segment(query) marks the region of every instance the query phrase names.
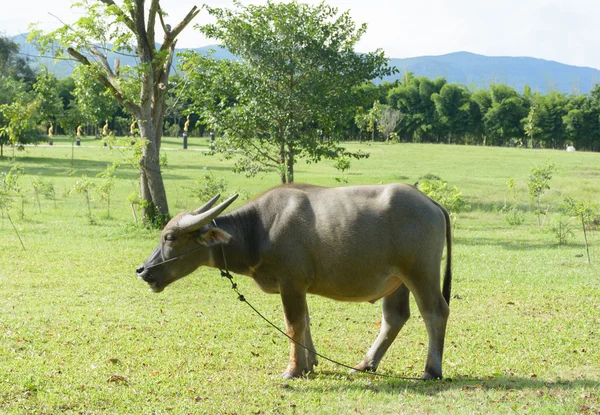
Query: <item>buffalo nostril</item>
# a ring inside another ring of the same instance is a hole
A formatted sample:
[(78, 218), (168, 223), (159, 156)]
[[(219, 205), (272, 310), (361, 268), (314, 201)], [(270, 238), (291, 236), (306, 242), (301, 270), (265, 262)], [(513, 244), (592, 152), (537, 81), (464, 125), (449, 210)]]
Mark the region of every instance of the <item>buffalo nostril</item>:
[(136, 268), (136, 272), (138, 275), (143, 273), (145, 270), (144, 266), (143, 265)]

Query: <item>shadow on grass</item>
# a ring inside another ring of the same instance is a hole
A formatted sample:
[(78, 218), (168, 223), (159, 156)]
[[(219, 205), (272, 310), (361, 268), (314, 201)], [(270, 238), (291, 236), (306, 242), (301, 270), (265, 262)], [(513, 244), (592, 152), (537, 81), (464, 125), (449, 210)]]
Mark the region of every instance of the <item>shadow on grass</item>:
[(209, 171), (217, 170), (220, 171), (226, 171), (231, 172), (234, 168), (231, 166), (222, 166), (210, 165), (202, 164), (200, 159), (197, 164), (181, 163), (175, 164), (167, 168), (165, 172), (171, 172), (175, 170), (181, 169), (190, 170), (197, 170), (202, 171), (205, 169)]
[[(505, 207), (505, 201), (483, 202), (467, 199), (466, 198), (466, 202), (470, 207), (470, 209), (464, 213), (476, 212), (491, 213), (496, 214), (503, 215), (502, 209), (506, 207), (509, 208), (514, 207), (515, 205), (512, 201), (508, 200)], [(528, 203), (518, 203), (516, 206), (521, 213), (526, 214), (532, 213)]]
[[(112, 162), (107, 161), (89, 160), (82, 160), (74, 159), (73, 165), (70, 158), (54, 158), (48, 157), (30, 157), (18, 157), (15, 164), (25, 169), (25, 173), (31, 176), (36, 175), (47, 177), (53, 176), (56, 177), (64, 177), (72, 169), (77, 170), (73, 177), (79, 177), (85, 174), (89, 177), (94, 177), (99, 173), (105, 170)], [(124, 169), (119, 171), (119, 177), (125, 179), (136, 179), (138, 175), (137, 171), (130, 169)]]
[(478, 237), (466, 237), (462, 238), (457, 236), (454, 240), (455, 244), (467, 246), (495, 246), (500, 247), (506, 250), (523, 252), (537, 250), (558, 249), (562, 247), (567, 248), (585, 249), (585, 245), (582, 243), (574, 241), (564, 245), (560, 245), (555, 241), (533, 241), (529, 239), (527, 240), (508, 240), (496, 238)]
[(544, 250), (555, 246), (555, 244), (551, 242), (543, 241), (519, 240), (507, 240), (489, 237), (466, 237), (462, 238), (457, 236), (454, 240), (455, 244), (469, 246), (497, 246), (509, 250), (521, 251), (540, 250)]
[[(61, 158), (57, 157), (43, 157), (21, 156), (16, 158), (15, 164), (25, 169), (25, 173), (31, 176), (56, 177), (66, 176), (71, 169), (77, 170), (73, 177), (80, 177), (85, 174), (89, 177), (94, 177), (99, 173), (105, 170), (117, 158), (113, 157), (109, 157), (106, 161), (98, 160), (79, 159), (75, 158), (72, 162), (70, 157)], [(195, 180), (203, 177), (202, 173), (205, 169), (209, 171), (231, 172), (234, 168), (229, 165), (217, 165), (205, 163), (202, 158), (198, 158), (196, 163), (192, 163), (188, 162), (173, 164), (163, 170), (163, 175), (166, 180)], [(117, 174), (120, 179), (133, 180), (139, 179), (139, 174), (137, 170), (129, 166), (122, 165)], [(1, 163), (6, 161), (6, 171), (10, 168), (12, 162), (9, 157), (0, 158), (0, 170), (2, 170)], [(187, 174), (182, 174), (185, 170)], [(199, 172), (197, 175), (195, 171)]]
[[(600, 387), (600, 381), (589, 379), (569, 379), (547, 380), (529, 377), (507, 376), (497, 376), (488, 378), (465, 376), (459, 376), (452, 378), (446, 378), (442, 380), (427, 381), (393, 378), (379, 377), (367, 374), (344, 374), (336, 371), (324, 370), (310, 375), (308, 379), (316, 379), (320, 377), (340, 380), (334, 385), (314, 384), (310, 382), (302, 383), (301, 388), (317, 392), (318, 391), (325, 392), (325, 389), (365, 391), (366, 390), (377, 393), (395, 394), (407, 390), (426, 395), (433, 395), (450, 390), (479, 391), (519, 391), (528, 390), (535, 391), (547, 389), (570, 390), (580, 390), (586, 388), (594, 389)], [(294, 383), (288, 383), (289, 387), (294, 388)]]

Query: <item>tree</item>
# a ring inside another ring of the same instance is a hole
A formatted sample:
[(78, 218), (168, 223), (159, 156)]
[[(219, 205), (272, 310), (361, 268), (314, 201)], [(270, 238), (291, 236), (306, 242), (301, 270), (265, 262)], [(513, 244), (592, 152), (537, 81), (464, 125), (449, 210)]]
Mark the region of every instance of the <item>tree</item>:
[(486, 137), (490, 139), (490, 144), (501, 145), (508, 139), (515, 138), (519, 139), (524, 137), (523, 125), (521, 121), (527, 116), (529, 108), (519, 94), (513, 88), (503, 85), (493, 85), (490, 87), (492, 104), (483, 118)]
[(568, 138), (563, 118), (567, 115), (567, 108), (568, 100), (564, 94), (553, 91), (546, 95), (536, 94), (532, 94), (529, 99), (530, 103), (529, 113), (526, 119), (524, 127), (526, 134), (529, 138), (533, 148), (535, 139), (539, 144), (545, 147), (558, 148), (562, 148), (566, 139)]
[(471, 106), (470, 95), (466, 89), (460, 85), (456, 84), (445, 84), (441, 89), (439, 93), (432, 94), (431, 98), (434, 102), (436, 111), (439, 117), (439, 121), (448, 137), (448, 142), (452, 141), (453, 137), (463, 135), (468, 133), (471, 115)]
[(98, 126), (104, 124), (105, 120), (112, 119), (117, 110), (118, 104), (109, 90), (104, 87), (101, 83), (94, 78), (89, 76), (88, 72), (84, 66), (80, 66), (75, 69), (73, 74), (74, 82), (73, 94), (75, 99), (70, 109), (69, 128), (74, 129), (81, 124), (85, 124), (93, 126)]
[(19, 177), (24, 174), (24, 170), (14, 165), (9, 172), (0, 172), (0, 211), (2, 215), (6, 214), (23, 248), (23, 250), (26, 250), (24, 244), (12, 219), (9, 212), (14, 197), (21, 194), (21, 189), (18, 183)]
[[(184, 67), (194, 84), (206, 82), (206, 75), (212, 75), (211, 85), (221, 84), (210, 97), (192, 96), (207, 123), (212, 119), (229, 144), (246, 155), (238, 164), (238, 170), (251, 173), (262, 167), (275, 167), (280, 173), (282, 183), (294, 182), (294, 165), (300, 157), (316, 163), (323, 158), (334, 158), (342, 154), (351, 154), (338, 146), (334, 134), (337, 127), (355, 113), (351, 90), (369, 80), (392, 73), (381, 50), (365, 54), (355, 53), (354, 47), (366, 30), (366, 24), (357, 28), (347, 11), (338, 15), (338, 10), (323, 3), (315, 6), (294, 2), (277, 4), (269, 1), (264, 5), (258, 6), (234, 3), (234, 9), (208, 8), (209, 13), (218, 21), (198, 28), (208, 37), (217, 40), (241, 60), (227, 64), (218, 64), (211, 58), (188, 55)], [(233, 102), (216, 95), (228, 88), (233, 94)], [(202, 111), (203, 103), (208, 103), (209, 108)], [(225, 73), (214, 70), (217, 64)], [(189, 87), (195, 93), (199, 88)]]
[(38, 114), (41, 122), (46, 123), (52, 122), (55, 124), (62, 123), (64, 115), (63, 101), (59, 94), (58, 85), (58, 81), (54, 75), (48, 73), (47, 69), (44, 69), (38, 76), (33, 86), (38, 102)]
[(19, 45), (0, 33), (0, 75), (22, 81), (29, 85), (33, 83), (35, 79), (35, 72), (29, 65), (27, 60), (19, 55)]
[(524, 131), (529, 140), (529, 146), (534, 149), (535, 146), (535, 140), (542, 131), (539, 124), (539, 108), (538, 104), (534, 101), (530, 107), (529, 112), (524, 125)]
[(91, 195), (92, 189), (96, 187), (96, 183), (88, 179), (86, 175), (83, 175), (81, 179), (76, 182), (74, 186), (70, 189), (69, 194), (75, 192), (80, 194), (84, 196), (86, 202), (88, 217), (88, 223), (92, 225), (96, 223), (92, 215), (91, 204)]
[(591, 264), (591, 260), (586, 229), (597, 214), (598, 210), (598, 204), (591, 202), (583, 202), (575, 200), (568, 196), (564, 201), (564, 206), (569, 214), (580, 219), (584, 236), (584, 240), (588, 259), (588, 264)]
[[(160, 166), (160, 152), (169, 76), (177, 37), (196, 16), (200, 10), (195, 5), (178, 25), (172, 27), (164, 22), (165, 14), (160, 5), (160, 0), (151, 0), (149, 6), (145, 8), (145, 0), (126, 0), (119, 6), (112, 0), (83, 0), (73, 4), (87, 11), (85, 15), (72, 25), (66, 25), (46, 35), (35, 29), (30, 37), (36, 39), (42, 52), (46, 52), (57, 42), (60, 47), (54, 50), (58, 58), (64, 57), (64, 50), (88, 70), (88, 74), (101, 82), (124, 108), (136, 119), (140, 135), (145, 142), (139, 164), (140, 170), (140, 185), (145, 217), (157, 225), (162, 225), (168, 217), (168, 204)], [(119, 71), (109, 65), (108, 58), (109, 49), (121, 53), (134, 53), (139, 62), (135, 68), (121, 67)], [(157, 29), (165, 33), (160, 47), (156, 45)]]
[[(28, 64), (27, 60), (18, 55), (20, 46), (0, 33), (0, 109), (0, 153), (0, 157), (3, 157), (4, 146), (11, 144), (23, 144), (27, 137), (16, 130), (18, 129), (17, 123), (25, 120), (18, 120), (18, 110), (26, 110), (27, 104), (33, 102), (33, 96), (28, 92), (35, 79), (35, 73)], [(28, 120), (26, 126), (20, 124), (28, 131), (32, 130)], [(11, 119), (3, 114), (11, 114)]]
[(2, 115), (3, 125), (0, 125), (0, 157), (3, 157), (3, 145), (10, 143), (13, 149), (13, 160), (15, 157), (14, 149), (18, 146), (21, 147), (25, 144), (38, 142), (42, 140), (42, 136), (36, 126), (38, 116), (37, 111), (39, 104), (39, 100), (32, 100), (29, 94), (23, 93), (17, 95), (12, 103), (0, 105), (0, 114)]
[(371, 141), (375, 142), (375, 134), (378, 129), (377, 126), (382, 114), (383, 105), (378, 102), (380, 101), (375, 101), (372, 106), (369, 110), (365, 110), (363, 107), (359, 107), (355, 116), (354, 120), (359, 130), (363, 131), (363, 130), (371, 134)]
[[(27, 85), (23, 82), (7, 76), (0, 74), (0, 108), (1, 108), (15, 102), (18, 96), (21, 96), (26, 93)], [(8, 126), (8, 120), (4, 115), (3, 111), (0, 109), (0, 158), (4, 156), (4, 146), (11, 145), (11, 140), (6, 129)]]
[(579, 149), (586, 149), (596, 151), (600, 151), (600, 83), (593, 88), (589, 96), (583, 95), (577, 96), (570, 99), (565, 108), (566, 114), (563, 118), (563, 122), (568, 139)]
[(546, 213), (541, 208), (541, 197), (550, 187), (549, 182), (556, 171), (555, 166), (547, 160), (543, 166), (535, 166), (530, 169), (530, 176), (527, 184), (528, 184), (529, 193), (531, 201), (535, 203), (535, 212), (537, 216), (538, 223), (538, 227), (541, 228), (543, 224), (541, 221), (541, 215)]
[(388, 102), (395, 109), (399, 110), (402, 115), (398, 128), (401, 136), (406, 139), (418, 142), (425, 141), (437, 141), (436, 135), (440, 130), (440, 125), (437, 119), (435, 104), (431, 98), (434, 93), (439, 93), (447, 81), (443, 78), (439, 78), (432, 81), (425, 77), (414, 78), (411, 73), (407, 73), (401, 84), (391, 89), (388, 94)]
[(106, 167), (106, 169), (102, 172), (95, 176), (103, 179), (97, 188), (98, 194), (101, 200), (106, 202), (107, 206), (107, 213), (106, 217), (110, 219), (110, 207), (112, 194), (114, 189), (114, 185), (117, 178), (115, 173), (119, 166), (118, 162)]
[(362, 141), (363, 137), (360, 131), (364, 130), (365, 125), (357, 125), (363, 122), (361, 116), (370, 111), (376, 101), (378, 103), (388, 104), (387, 97), (389, 90), (399, 85), (399, 81), (395, 81), (391, 83), (386, 81), (380, 83), (376, 85), (374, 82), (370, 81), (353, 88), (352, 101), (356, 110), (354, 114), (348, 118), (342, 127), (343, 129), (342, 135), (344, 139), (358, 139)]
[(397, 110), (388, 105), (382, 105), (380, 119), (379, 117), (377, 129), (381, 132), (385, 141), (389, 141), (390, 137), (395, 130), (403, 115)]

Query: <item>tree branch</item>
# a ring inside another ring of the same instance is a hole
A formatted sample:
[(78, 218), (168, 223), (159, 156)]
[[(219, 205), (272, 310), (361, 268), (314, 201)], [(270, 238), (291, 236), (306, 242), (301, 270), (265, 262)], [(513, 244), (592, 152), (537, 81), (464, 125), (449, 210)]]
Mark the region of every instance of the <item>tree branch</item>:
[(154, 43), (149, 43), (148, 35), (146, 29), (144, 12), (144, 0), (135, 0), (136, 7), (135, 8), (134, 29), (133, 31), (137, 39), (138, 47), (138, 55), (143, 63), (151, 63), (154, 57), (155, 46)]
[(261, 149), (254, 143), (252, 139), (249, 139), (245, 141), (252, 146), (258, 154), (271, 161), (277, 166), (280, 164), (278, 160), (269, 155)]
[(159, 6), (159, 18), (162, 28), (165, 33), (169, 32), (169, 28), (167, 28), (167, 26), (164, 21), (163, 14), (162, 16), (162, 11)]
[(160, 9), (159, 4), (159, 0), (152, 0), (149, 10), (148, 14), (147, 33), (148, 42), (154, 45), (155, 41), (155, 31), (156, 17), (157, 13)]
[[(137, 116), (139, 115), (139, 111), (138, 111), (136, 106), (131, 103), (127, 101), (123, 93), (111, 82), (109, 78), (110, 74), (107, 74), (107, 76), (100, 74), (96, 74), (98, 79), (105, 87), (109, 89), (115, 98), (121, 105), (127, 109), (133, 114)], [(92, 62), (88, 58), (77, 51), (74, 48), (70, 47), (66, 49), (68, 53), (81, 63), (86, 66), (92, 66)]]
[(195, 5), (190, 11), (178, 25), (170, 31), (165, 30), (165, 34), (164, 41), (160, 49), (162, 51), (168, 50), (171, 46), (177, 37), (185, 28), (199, 13), (201, 9), (199, 9)]
[(117, 13), (122, 17), (125, 24), (131, 31), (135, 33), (135, 27), (134, 23), (132, 19), (133, 16), (127, 16), (120, 7), (117, 6), (113, 0), (98, 0), (107, 6), (115, 6), (115, 7), (118, 11)]
[(90, 49), (90, 53), (97, 58), (102, 67), (107, 74), (108, 75), (108, 79), (112, 81), (113, 78), (115, 78), (115, 75), (110, 66), (108, 62), (107, 57), (100, 52), (96, 46), (92, 46)]

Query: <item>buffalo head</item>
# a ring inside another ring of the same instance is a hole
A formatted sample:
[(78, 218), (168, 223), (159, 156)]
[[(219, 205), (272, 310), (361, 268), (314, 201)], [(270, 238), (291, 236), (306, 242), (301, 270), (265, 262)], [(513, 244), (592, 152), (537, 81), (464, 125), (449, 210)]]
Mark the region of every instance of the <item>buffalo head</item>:
[(138, 277), (148, 283), (152, 291), (161, 292), (169, 284), (191, 273), (201, 265), (210, 264), (210, 247), (219, 244), (228, 243), (231, 238), (229, 234), (218, 228), (211, 226), (211, 222), (237, 198), (237, 194), (232, 196), (217, 206), (212, 207), (221, 195), (215, 196), (203, 206), (192, 212), (181, 213), (169, 221), (162, 231), (160, 242), (145, 262), (135, 270)]

